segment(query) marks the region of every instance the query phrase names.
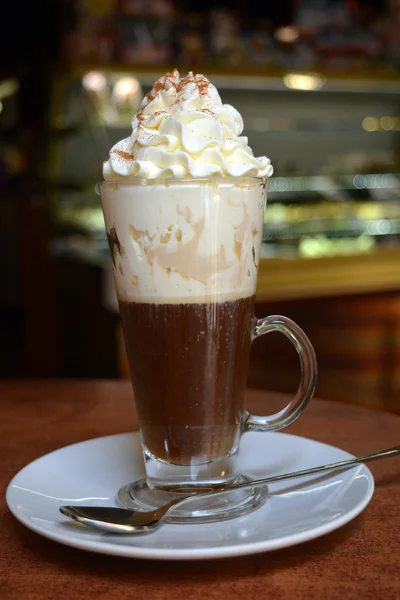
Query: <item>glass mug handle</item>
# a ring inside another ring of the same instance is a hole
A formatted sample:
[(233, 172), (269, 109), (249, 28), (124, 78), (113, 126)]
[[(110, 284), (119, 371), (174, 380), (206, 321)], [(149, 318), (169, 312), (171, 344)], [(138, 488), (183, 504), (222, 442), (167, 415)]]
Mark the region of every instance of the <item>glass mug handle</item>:
[(299, 417), (314, 393), (317, 379), (317, 365), (315, 353), (312, 344), (301, 328), (289, 318), (278, 315), (273, 315), (254, 321), (252, 336), (252, 341), (265, 334), (275, 331), (283, 333), (292, 343), (295, 347), (299, 356), (301, 369), (301, 380), (296, 394), (286, 407), (274, 415), (268, 416), (258, 416), (252, 415), (245, 410), (243, 417), (243, 433), (250, 431), (266, 432), (282, 429), (290, 424)]

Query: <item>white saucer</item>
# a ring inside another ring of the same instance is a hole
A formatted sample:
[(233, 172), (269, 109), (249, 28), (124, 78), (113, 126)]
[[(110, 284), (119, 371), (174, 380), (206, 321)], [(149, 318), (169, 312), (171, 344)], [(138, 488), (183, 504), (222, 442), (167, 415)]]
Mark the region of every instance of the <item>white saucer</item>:
[[(104, 554), (153, 559), (205, 559), (243, 555), (273, 550), (301, 543), (333, 531), (356, 517), (367, 505), (373, 495), (374, 485), (372, 474), (366, 466), (362, 465), (344, 471), (277, 483), (270, 486), (270, 496), (265, 505), (244, 517), (218, 523), (178, 525), (166, 524), (153, 534), (135, 537), (106, 534), (92, 530), (69, 520), (59, 513), (59, 506), (65, 504), (116, 505), (115, 496), (120, 486), (144, 476), (144, 470), (138, 433), (115, 435), (91, 440), (65, 447), (40, 458), (22, 469), (9, 484), (7, 491), (7, 503), (14, 516), (28, 528), (46, 537), (67, 545)], [(243, 437), (240, 453), (240, 471), (255, 478), (277, 474), (352, 458), (350, 454), (339, 449), (304, 438), (280, 433), (249, 433)]]

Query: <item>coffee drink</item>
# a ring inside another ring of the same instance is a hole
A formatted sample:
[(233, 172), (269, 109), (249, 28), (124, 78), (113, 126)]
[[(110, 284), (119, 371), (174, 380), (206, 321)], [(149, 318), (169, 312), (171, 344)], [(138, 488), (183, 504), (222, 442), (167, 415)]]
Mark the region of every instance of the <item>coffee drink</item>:
[[(254, 301), (266, 198), (266, 183), (273, 170), (268, 157), (255, 157), (242, 133), (243, 121), (236, 109), (222, 103), (217, 90), (204, 76), (191, 73), (182, 79), (176, 70), (161, 77), (146, 96), (132, 122), (132, 135), (113, 146), (103, 169), (105, 182), (100, 185), (102, 203), (143, 446), (148, 480), (158, 486), (169, 480), (191, 483), (218, 481), (235, 476), (236, 460), (244, 415), (244, 394), (253, 324)], [(212, 470), (201, 466), (216, 464)]]
[[(308, 339), (298, 326), (285, 317), (273, 316), (256, 321), (253, 315), (266, 197), (267, 178), (273, 173), (268, 157), (255, 157), (242, 132), (242, 116), (231, 106), (223, 104), (215, 87), (202, 75), (189, 75), (181, 79), (176, 70), (159, 78), (132, 121), (132, 135), (114, 145), (103, 170), (105, 181), (99, 185), (140, 428), (146, 477), (121, 488), (117, 496), (120, 506), (136, 510), (149, 510), (196, 491), (215, 486), (229, 486), (244, 479), (238, 471), (239, 442), (243, 432), (281, 429), (297, 418), (312, 395), (316, 379), (315, 355)], [(244, 395), (251, 340), (272, 331), (279, 331), (290, 339), (299, 353), (301, 377), (298, 393), (285, 409), (275, 415), (258, 417), (250, 414), (244, 409)], [(261, 505), (267, 497), (266, 489), (250, 490), (236, 488), (223, 497), (198, 495), (174, 509), (172, 518), (184, 522), (193, 519), (212, 521), (240, 516)]]

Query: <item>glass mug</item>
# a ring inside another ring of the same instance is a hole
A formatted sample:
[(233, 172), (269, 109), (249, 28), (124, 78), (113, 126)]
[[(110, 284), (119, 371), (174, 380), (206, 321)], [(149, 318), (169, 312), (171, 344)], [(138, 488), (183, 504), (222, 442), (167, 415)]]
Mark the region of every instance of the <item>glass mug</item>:
[[(187, 495), (213, 487), (247, 480), (237, 469), (240, 439), (248, 431), (271, 431), (281, 429), (297, 419), (313, 394), (317, 375), (316, 359), (311, 343), (299, 327), (285, 316), (271, 316), (258, 320), (254, 316), (254, 305), (267, 190), (266, 180), (249, 177), (215, 177), (205, 180), (171, 179), (101, 182), (99, 186), (140, 430), (146, 477), (121, 489), (118, 494), (119, 505), (129, 508), (147, 510), (165, 503), (180, 494)], [(250, 348), (252, 340), (272, 331), (280, 331), (292, 342), (298, 352), (301, 368), (301, 378), (297, 394), (283, 410), (273, 416), (254, 416), (245, 411), (244, 400)], [(215, 497), (193, 499), (174, 511), (175, 520), (213, 520), (241, 515), (253, 509), (265, 500), (266, 490), (235, 490)]]

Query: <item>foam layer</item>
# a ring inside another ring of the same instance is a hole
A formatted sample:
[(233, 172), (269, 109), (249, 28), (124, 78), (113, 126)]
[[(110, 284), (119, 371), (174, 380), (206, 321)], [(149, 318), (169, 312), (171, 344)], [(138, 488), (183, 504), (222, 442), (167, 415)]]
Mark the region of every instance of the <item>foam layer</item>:
[(109, 160), (104, 163), (103, 169), (104, 179), (111, 181), (136, 177), (152, 179), (159, 178), (205, 178), (211, 175), (269, 177), (273, 171), (270, 161), (266, 156), (255, 158), (246, 137), (242, 136), (243, 122), (241, 115), (235, 108), (222, 102), (217, 90), (204, 75), (189, 75), (181, 79), (178, 71), (174, 70), (160, 78), (143, 100), (141, 108), (132, 120), (132, 134), (119, 142), (111, 149)]
[(146, 302), (205, 302), (226, 300), (249, 296), (255, 293), (266, 196), (265, 182), (250, 178), (242, 178), (235, 181), (223, 179), (201, 182), (174, 182), (170, 180), (153, 184), (135, 184), (101, 183), (101, 198), (113, 263), (114, 276), (119, 299)]

